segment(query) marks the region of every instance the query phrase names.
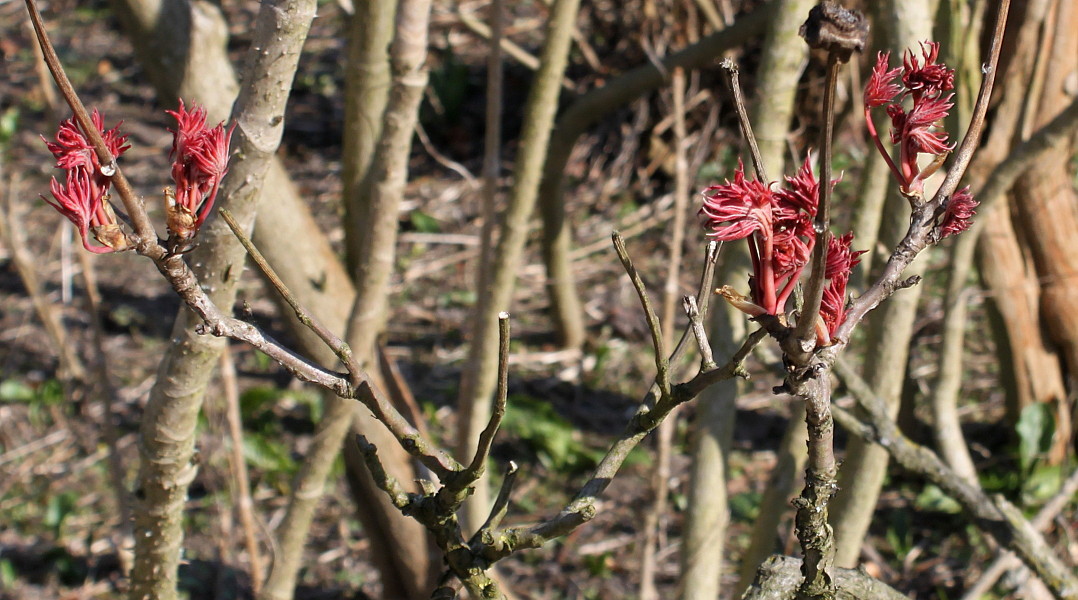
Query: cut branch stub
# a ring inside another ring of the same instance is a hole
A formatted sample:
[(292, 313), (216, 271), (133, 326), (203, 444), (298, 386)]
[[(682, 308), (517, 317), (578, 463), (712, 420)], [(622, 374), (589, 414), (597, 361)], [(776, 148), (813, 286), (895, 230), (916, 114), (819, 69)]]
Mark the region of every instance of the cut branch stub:
[(853, 52), (862, 52), (865, 46), (869, 28), (867, 20), (861, 12), (843, 8), (834, 2), (826, 1), (812, 8), (807, 19), (800, 29), (799, 34), (811, 48), (824, 50), (837, 56), (840, 62), (848, 62)]

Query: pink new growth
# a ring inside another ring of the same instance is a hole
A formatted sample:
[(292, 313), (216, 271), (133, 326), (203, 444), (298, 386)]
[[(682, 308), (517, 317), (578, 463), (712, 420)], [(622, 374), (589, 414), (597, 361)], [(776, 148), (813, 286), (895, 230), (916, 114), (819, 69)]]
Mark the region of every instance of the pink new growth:
[(976, 214), (974, 209), (979, 203), (973, 197), (968, 186), (955, 192), (946, 207), (940, 227), (942, 238), (965, 231), (971, 226), (972, 217)]
[[(73, 223), (79, 231), (84, 247), (93, 253), (105, 253), (127, 249), (128, 245), (107, 198), (111, 180), (103, 171), (98, 157), (86, 134), (73, 118), (61, 122), (55, 142), (41, 138), (57, 160), (56, 167), (67, 170), (66, 181), (63, 185), (54, 176), (49, 187), (55, 202), (41, 196), (48, 203)], [(91, 116), (92, 123), (101, 134), (109, 151), (114, 159), (122, 155), (129, 147), (126, 143), (127, 136), (119, 134), (119, 124), (106, 131), (103, 126), (103, 118), (95, 108)], [(104, 246), (91, 243), (90, 234)]]
[[(704, 189), (704, 203), (698, 214), (709, 236), (726, 241), (748, 238), (753, 267), (750, 283), (751, 298), (743, 297), (727, 285), (718, 290), (734, 307), (754, 317), (766, 314), (779, 315), (785, 311), (785, 305), (809, 259), (817, 238), (813, 225), (819, 193), (819, 183), (812, 173), (810, 161), (807, 157), (795, 177), (785, 177), (786, 186), (774, 191), (759, 181), (745, 178), (743, 165), (739, 162), (734, 181)], [(822, 347), (831, 343), (831, 336), (845, 318), (846, 286), (851, 271), (863, 252), (850, 252), (851, 233), (839, 238), (830, 237), (825, 276), (830, 282), (825, 290), (817, 325), (817, 345)]]
[[(864, 108), (867, 128), (876, 146), (900, 184), (903, 192), (911, 197), (924, 198), (924, 180), (938, 169), (953, 147), (947, 140), (946, 132), (938, 130), (938, 126), (953, 106), (951, 94), (944, 96), (943, 92), (953, 89), (954, 71), (942, 64), (938, 64), (939, 42), (926, 42), (921, 44), (923, 64), (910, 50), (905, 51), (902, 68), (888, 69), (890, 53), (880, 53), (864, 90)], [(899, 148), (897, 165), (883, 145), (873, 123), (871, 109), (884, 105), (892, 123), (891, 142)], [(934, 157), (924, 169), (918, 165), (918, 154), (928, 154)], [(912, 98), (912, 107), (907, 111), (900, 102), (907, 97)]]
[[(916, 201), (924, 199), (924, 180), (939, 168), (955, 145), (948, 143), (947, 134), (937, 128), (953, 106), (951, 94), (944, 96), (945, 91), (953, 89), (954, 71), (938, 61), (940, 44), (936, 42), (923, 42), (921, 46), (921, 59), (908, 49), (904, 54), (902, 67), (888, 69), (889, 53), (880, 53), (864, 90), (864, 108), (867, 128), (876, 146), (900, 184), (902, 192)], [(968, 228), (977, 203), (967, 188), (953, 194), (946, 207), (940, 231), (943, 237), (961, 232)], [(891, 142), (900, 148), (897, 165), (878, 136), (871, 115), (871, 109), (885, 105), (892, 124), (890, 135)], [(918, 162), (920, 153), (934, 156), (923, 169)], [(912, 106), (908, 111), (899, 103), (906, 97), (912, 98)]]
[(774, 191), (767, 185), (755, 179), (746, 179), (743, 165), (739, 162), (734, 181), (704, 189), (704, 202), (699, 214), (703, 225), (710, 230), (708, 235), (724, 241), (748, 238), (754, 273), (750, 276), (751, 303), (744, 302), (738, 307), (750, 313), (776, 315), (782, 313), (799, 276), (807, 263), (815, 240), (812, 221), (815, 215), (818, 186), (807, 158), (796, 177), (786, 177), (787, 187)]
[(170, 159), (172, 160), (171, 176), (176, 185), (175, 193), (166, 188), (168, 228), (171, 233), (181, 239), (188, 239), (194, 236), (205, 220), (213, 206), (221, 179), (227, 172), (229, 145), (234, 125), (226, 131), (222, 122), (212, 128), (206, 127), (206, 110), (198, 105), (188, 112), (181, 99), (177, 111), (165, 111), (174, 117), (177, 122)]
[(846, 287), (852, 270), (860, 261), (860, 256), (867, 251), (851, 251), (851, 246), (854, 235), (852, 231), (841, 237), (832, 236), (829, 240), (825, 269), (825, 277), (828, 281), (828, 285), (824, 290), (820, 311), (820, 315), (824, 328), (817, 327), (817, 342), (820, 347), (831, 344), (831, 337), (845, 320), (846, 312)]

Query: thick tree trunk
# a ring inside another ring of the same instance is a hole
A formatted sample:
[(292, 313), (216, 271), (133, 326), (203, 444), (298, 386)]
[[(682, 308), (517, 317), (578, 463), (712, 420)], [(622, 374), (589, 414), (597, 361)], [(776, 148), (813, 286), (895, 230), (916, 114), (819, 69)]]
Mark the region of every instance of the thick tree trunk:
[[(227, 118), (239, 86), (226, 53), (227, 29), (218, 9), (208, 2), (171, 0), (118, 0), (113, 4), (135, 45), (139, 58), (162, 99), (181, 97), (205, 105), (211, 122)], [(348, 274), (278, 160), (271, 161), (263, 190), (264, 200), (257, 221), (253, 239), (297, 298), (332, 331), (344, 331), (355, 293)], [(388, 503), (383, 492), (373, 488), (357, 502), (357, 510), (365, 532), (374, 545), (387, 550), (378, 554), (382, 581), (387, 591), (407, 589), (421, 579), (414, 572), (425, 573), (429, 558), (423, 529)], [(325, 438), (343, 439), (346, 432), (323, 431), (341, 423), (350, 423), (355, 417), (370, 440), (379, 445), (381, 458), (391, 473), (407, 475), (412, 461), (380, 424), (354, 401), (328, 398), (315, 443)], [(294, 487), (308, 492), (293, 499), (296, 526), (278, 528), (279, 535), (301, 544), (306, 537), (306, 526), (299, 526), (314, 511), (325, 482), (321, 467), (304, 465)], [(337, 361), (321, 340), (296, 320), (286, 305), (281, 313), (302, 352), (330, 366)], [(361, 460), (350, 475), (350, 480), (370, 479)]]
[(389, 46), (393, 39), (397, 0), (361, 0), (355, 3), (355, 12), (349, 20), (348, 61), (345, 75), (346, 85), (346, 107), (343, 140), (342, 172), (346, 259), (349, 272), (355, 273), (360, 262), (362, 240), (370, 230), (365, 220), (368, 209), (370, 183), (367, 179), (383, 129), (383, 116), (390, 93), (391, 77)]
[[(129, 597), (136, 599), (151, 598), (169, 600), (176, 597), (177, 571), (182, 551), (184, 512), (188, 487), (197, 472), (194, 456), (196, 422), (203, 397), (224, 340), (201, 335), (194, 330), (197, 324), (185, 307), (178, 316), (170, 345), (162, 361), (140, 427), (140, 465), (135, 508), (135, 563), (132, 569)], [(232, 117), (237, 126), (233, 140), (237, 153), (220, 188), (220, 204), (229, 208), (243, 227), (252, 228), (262, 183), (283, 131), (283, 113), (302, 46), (315, 11), (313, 0), (263, 5), (256, 22), (255, 43), (265, 51), (251, 54), (247, 68), (261, 77), (250, 76), (241, 91)], [(226, 313), (232, 306), (245, 259), (245, 251), (225, 224), (215, 220), (202, 227), (199, 246), (189, 259), (211, 299)]]
[[(1073, 138), (1069, 144), (1035, 163), (1014, 187), (1015, 226), (1029, 251), (1036, 273), (1043, 328), (1055, 346), (1069, 373), (1078, 373), (1078, 240), (1078, 192), (1075, 188), (1071, 166), (1075, 145)], [(1038, 60), (1043, 62), (1044, 81), (1039, 96), (1030, 99), (1035, 107), (1035, 115), (1027, 122), (1035, 129), (1043, 126), (1069, 105), (1075, 95), (1074, 78), (1078, 69), (1078, 8), (1073, 1), (1056, 0), (1054, 11), (1054, 29), (1046, 30), (1043, 46), (1048, 51), (1039, 55)], [(1066, 395), (1056, 398), (1056, 434), (1051, 455), (1052, 462), (1059, 464), (1069, 455), (1072, 435), (1071, 409)], [(1023, 140), (1031, 130), (1023, 130)]]
[[(977, 245), (977, 266), (984, 285), (992, 291), (988, 298), (1002, 324), (1002, 332), (998, 333), (1001, 361), (1013, 375), (1005, 379), (1013, 382), (1009, 395), (1010, 419), (1015, 420), (1022, 409), (1034, 402), (1060, 403), (1066, 396), (1060, 358), (1043, 325), (1039, 275), (1033, 259), (1023, 247), (1011, 218), (1012, 210), (1018, 210), (1014, 202), (983, 212), (986, 228)], [(1031, 74), (1035, 72), (1042, 45), (1041, 36), (1053, 0), (1035, 0), (1027, 3), (1010, 36), (1013, 51), (1006, 54), (1007, 61), (1003, 64), (1005, 84), (999, 88), (1002, 92), (990, 135), (984, 147), (979, 153), (976, 168), (970, 179), (983, 182), (997, 164), (1006, 158), (1022, 133), (1023, 110), (1038, 103), (1035, 98), (1027, 98), (1033, 89)]]
[[(401, 0), (396, 21), (397, 33), (392, 52), (392, 85), (380, 119), (381, 136), (373, 149), (366, 149), (370, 165), (351, 164), (349, 170), (357, 181), (345, 203), (352, 203), (353, 233), (360, 238), (349, 246), (354, 249), (356, 296), (348, 321), (346, 338), (357, 362), (368, 371), (376, 370), (375, 351), (376, 336), (383, 330), (388, 300), (388, 284), (395, 264), (398, 214), (408, 172), (407, 166), (419, 105), (428, 78), (425, 66), (430, 0)], [(395, 513), (389, 500), (374, 483), (355, 445), (344, 438), (349, 429), (351, 402), (331, 398), (316, 440), (304, 464), (311, 467), (311, 485), (320, 487), (343, 442), (350, 486), (357, 497), (373, 500), (377, 506), (364, 526), (384, 544), (375, 559), (385, 580), (384, 592), (388, 597), (425, 598), (431, 587), (431, 565), (426, 548), (426, 535), (420, 525)], [(292, 563), (278, 571), (276, 564), (267, 586), (266, 599), (289, 598), (300, 566), (298, 558), (314, 506), (298, 493), (283, 524), (303, 531), (304, 536), (293, 536)], [(355, 416), (355, 427), (380, 448), (380, 455), (392, 461), (395, 477), (407, 483), (417, 478), (403, 450), (368, 412), (361, 409)], [(378, 104), (373, 90), (370, 97), (351, 105), (350, 123), (356, 130), (356, 122), (377, 118), (363, 112)], [(368, 172), (362, 177), (355, 177), (358, 172)]]

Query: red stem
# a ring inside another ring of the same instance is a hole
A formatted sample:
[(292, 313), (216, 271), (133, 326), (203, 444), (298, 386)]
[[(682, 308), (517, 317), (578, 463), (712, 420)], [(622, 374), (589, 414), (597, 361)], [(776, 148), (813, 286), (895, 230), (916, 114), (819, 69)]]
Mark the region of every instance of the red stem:
[(896, 178), (900, 182), (904, 181), (903, 177), (891, 158), (889, 153), (884, 147), (879, 137), (873, 121), (870, 108), (866, 106), (864, 110), (865, 115), (866, 127), (875, 145)]

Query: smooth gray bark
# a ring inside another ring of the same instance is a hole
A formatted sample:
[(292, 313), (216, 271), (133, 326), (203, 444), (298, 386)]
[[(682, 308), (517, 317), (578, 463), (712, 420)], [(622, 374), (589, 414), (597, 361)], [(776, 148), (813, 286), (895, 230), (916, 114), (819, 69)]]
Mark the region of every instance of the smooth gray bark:
[[(130, 599), (171, 599), (176, 597), (177, 571), (182, 553), (184, 511), (188, 487), (198, 471), (194, 461), (195, 427), (205, 392), (224, 341), (196, 333), (197, 320), (184, 307), (177, 318), (171, 342), (162, 361), (140, 427), (139, 447), (141, 460), (135, 506), (135, 561), (131, 574)], [(247, 71), (261, 76), (249, 76), (241, 91), (231, 120), (237, 125), (233, 140), (234, 156), (220, 189), (219, 204), (230, 209), (244, 228), (252, 227), (263, 180), (283, 131), (283, 113), (302, 46), (315, 11), (314, 1), (286, 1), (264, 5), (256, 21), (255, 50), (250, 56)], [(213, 219), (202, 228), (199, 247), (190, 255), (190, 262), (211, 299), (226, 310), (233, 304), (246, 253), (225, 224)]]

